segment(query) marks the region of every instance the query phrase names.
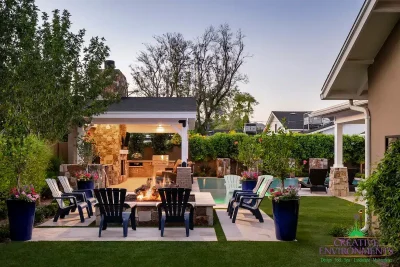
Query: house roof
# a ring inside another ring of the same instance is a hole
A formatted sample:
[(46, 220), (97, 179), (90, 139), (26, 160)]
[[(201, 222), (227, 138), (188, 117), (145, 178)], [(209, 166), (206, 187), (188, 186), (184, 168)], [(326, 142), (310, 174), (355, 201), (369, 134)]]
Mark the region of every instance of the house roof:
[(389, 35), (400, 18), (400, 1), (380, 0), (365, 0), (363, 5), (331, 69), (321, 90), (320, 99), (345, 100), (351, 99), (358, 100), (364, 100), (368, 99), (368, 67), (373, 64), (375, 58)]
[(304, 125), (304, 114), (311, 112), (309, 111), (272, 111), (271, 114), (273, 114), (283, 125), (289, 129), (303, 129)]
[(120, 101), (109, 106), (108, 112), (196, 112), (196, 103), (195, 98), (191, 97), (123, 97)]

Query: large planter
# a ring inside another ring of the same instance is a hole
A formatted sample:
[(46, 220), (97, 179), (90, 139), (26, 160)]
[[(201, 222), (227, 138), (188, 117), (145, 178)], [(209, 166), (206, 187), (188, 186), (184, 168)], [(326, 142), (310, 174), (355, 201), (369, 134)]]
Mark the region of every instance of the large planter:
[(292, 241), (296, 239), (297, 225), (298, 221), (299, 207), (299, 200), (294, 200), (282, 201), (277, 202), (272, 200), (273, 206), (273, 211), (275, 230), (277, 240), (288, 241)]
[(254, 189), (257, 183), (257, 180), (243, 180), (242, 183), (242, 189), (245, 190), (246, 190), (250, 191)]
[(35, 202), (29, 202), (18, 200), (7, 200), (8, 217), (9, 221), (10, 236), (11, 240), (16, 241), (26, 241), (32, 239), (32, 232), (34, 223), (35, 211), (36, 205), (35, 207)]
[(79, 190), (83, 190), (87, 191), (85, 193), (87, 198), (92, 198), (93, 196), (92, 190), (94, 189), (94, 181), (92, 180), (88, 181), (78, 181), (77, 184)]

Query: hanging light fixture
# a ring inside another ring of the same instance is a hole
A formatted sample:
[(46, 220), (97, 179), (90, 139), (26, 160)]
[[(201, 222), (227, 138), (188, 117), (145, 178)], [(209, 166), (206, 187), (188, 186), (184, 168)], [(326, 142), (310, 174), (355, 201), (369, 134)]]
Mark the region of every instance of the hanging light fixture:
[(163, 128), (161, 124), (157, 126), (159, 127), (156, 128), (156, 132), (159, 133), (163, 133), (165, 129)]

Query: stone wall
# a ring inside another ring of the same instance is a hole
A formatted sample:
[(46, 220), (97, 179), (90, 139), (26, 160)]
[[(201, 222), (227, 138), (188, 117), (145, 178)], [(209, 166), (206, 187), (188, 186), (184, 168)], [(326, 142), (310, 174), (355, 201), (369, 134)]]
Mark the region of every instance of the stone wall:
[[(76, 178), (73, 177), (76, 172), (86, 170), (86, 169), (83, 165), (75, 164), (64, 164), (60, 165), (60, 175), (65, 176), (68, 178), (70, 184), (73, 189), (77, 189), (77, 182)], [(99, 188), (107, 186), (106, 185), (106, 173), (105, 166), (104, 166), (100, 164), (92, 164), (88, 165), (88, 171), (91, 172), (97, 172), (99, 178), (97, 182), (95, 182), (95, 188)]]
[(192, 171), (191, 167), (177, 167), (177, 173), (176, 180), (176, 184), (183, 188), (188, 188), (192, 189), (192, 184), (191, 171)]
[(105, 164), (112, 165), (112, 175), (110, 175), (110, 185), (113, 185), (121, 183), (126, 180), (127, 176), (121, 177), (120, 168), (121, 168), (120, 164), (121, 156), (120, 154), (122, 137), (125, 137), (126, 131), (126, 125), (108, 124), (99, 124), (95, 129), (91, 129), (92, 134), (100, 157), (100, 163)]
[(345, 167), (341, 167), (343, 168), (331, 168), (330, 171), (329, 189), (331, 194), (334, 196), (348, 196), (349, 191), (348, 176), (347, 168)]

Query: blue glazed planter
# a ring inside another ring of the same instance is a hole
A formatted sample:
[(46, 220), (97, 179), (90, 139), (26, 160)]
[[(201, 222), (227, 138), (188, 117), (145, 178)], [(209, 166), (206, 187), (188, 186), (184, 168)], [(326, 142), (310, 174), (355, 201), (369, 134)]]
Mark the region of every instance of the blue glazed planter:
[(92, 180), (90, 181), (78, 181), (77, 184), (79, 190), (85, 190), (86, 197), (88, 198), (92, 198), (93, 196), (92, 191), (94, 188), (94, 181)]
[(18, 200), (7, 200), (8, 217), (9, 221), (10, 236), (11, 240), (16, 241), (26, 241), (32, 239), (32, 232), (34, 223), (35, 211), (36, 206), (34, 202), (29, 202)]
[(245, 190), (249, 190), (249, 191), (253, 190), (257, 183), (257, 180), (245, 180), (243, 181), (242, 182), (242, 189)]
[(298, 221), (299, 207), (299, 200), (289, 200), (287, 201), (282, 201), (278, 202), (272, 201), (273, 205), (273, 212), (276, 237), (278, 240), (287, 241), (292, 241), (296, 239), (297, 225)]

